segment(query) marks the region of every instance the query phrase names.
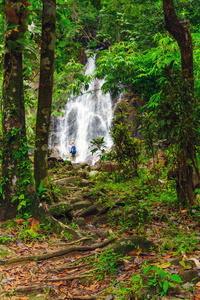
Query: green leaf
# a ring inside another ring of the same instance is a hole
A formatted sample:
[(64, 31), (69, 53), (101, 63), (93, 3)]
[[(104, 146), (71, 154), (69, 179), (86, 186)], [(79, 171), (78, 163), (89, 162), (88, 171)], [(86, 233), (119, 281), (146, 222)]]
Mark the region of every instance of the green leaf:
[(151, 267), (149, 265), (148, 267), (144, 269), (143, 274), (145, 274), (149, 271)]
[(28, 45), (29, 43), (30, 42), (26, 39), (24, 38), (20, 38), (15, 41), (18, 42), (20, 44), (24, 45)]
[(167, 122), (168, 125), (170, 125), (172, 121), (173, 120), (168, 119)]
[(131, 279), (132, 283), (135, 283), (137, 280), (137, 276), (133, 276)]
[(180, 277), (181, 276), (179, 276), (176, 274), (172, 274), (171, 276), (170, 274), (170, 279), (176, 282), (177, 282), (181, 283), (182, 281)]
[(20, 200), (23, 200), (25, 197), (24, 193), (23, 195), (22, 193), (19, 197)]
[(160, 123), (161, 126), (164, 126), (165, 124), (165, 120), (161, 120)]
[(17, 47), (17, 43), (14, 41), (11, 40), (7, 41), (7, 46), (9, 50), (15, 50)]
[(166, 293), (169, 287), (169, 282), (168, 281), (164, 281), (163, 285), (163, 289), (164, 293)]

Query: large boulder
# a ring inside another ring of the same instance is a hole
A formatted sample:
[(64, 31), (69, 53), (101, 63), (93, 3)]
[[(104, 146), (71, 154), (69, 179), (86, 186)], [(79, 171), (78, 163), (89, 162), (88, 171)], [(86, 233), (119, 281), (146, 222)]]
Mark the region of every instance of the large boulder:
[(57, 217), (61, 216), (65, 216), (70, 219), (72, 219), (71, 210), (72, 212), (73, 208), (70, 204), (65, 202), (63, 202), (49, 206), (49, 210), (52, 215)]
[(60, 179), (54, 181), (54, 183), (57, 185), (55, 186), (68, 185), (71, 183), (74, 183), (72, 184), (76, 183), (77, 179), (76, 177), (68, 177)]
[(101, 210), (103, 206), (104, 205), (100, 202), (97, 202), (95, 203), (90, 206), (78, 216), (82, 217), (86, 217), (92, 215), (98, 214)]
[(124, 255), (128, 254), (132, 251), (137, 249), (141, 249), (142, 252), (149, 252), (156, 249), (156, 245), (145, 237), (137, 236), (132, 236), (134, 237), (123, 238), (116, 242), (113, 246), (113, 252)]

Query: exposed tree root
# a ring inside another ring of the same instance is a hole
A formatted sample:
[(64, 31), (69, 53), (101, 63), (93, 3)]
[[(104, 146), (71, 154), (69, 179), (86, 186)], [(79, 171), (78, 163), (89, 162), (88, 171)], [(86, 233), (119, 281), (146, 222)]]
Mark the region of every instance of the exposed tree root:
[[(47, 285), (41, 285), (37, 284), (39, 285), (24, 286), (20, 286), (14, 289), (9, 291), (5, 291), (4, 294), (17, 294), (15, 293), (21, 294), (19, 293), (33, 292), (37, 291), (38, 292), (43, 292), (45, 290), (51, 289), (53, 288)], [(1, 293), (0, 295), (1, 297)]]
[(66, 280), (72, 280), (76, 279), (83, 278), (91, 276), (92, 276), (94, 275), (89, 273), (96, 271), (97, 270), (99, 269), (97, 268), (93, 269), (92, 269), (80, 274), (63, 277), (57, 278), (51, 278), (47, 279), (49, 278), (43, 280), (43, 281), (48, 282), (56, 282)]
[(82, 238), (78, 240), (76, 240), (72, 242), (68, 243), (63, 243), (65, 242), (61, 243), (55, 243), (51, 244), (51, 246), (62, 247), (60, 246), (65, 246), (74, 245), (74, 244), (89, 240), (93, 239), (90, 237), (85, 237), (83, 238)]
[(91, 263), (84, 263), (86, 264), (74, 265), (72, 266), (68, 264), (69, 265), (64, 265), (61, 267), (55, 269), (55, 272), (59, 272), (67, 269), (76, 269), (81, 268), (87, 266), (91, 265), (89, 264)]
[(98, 248), (102, 248), (107, 245), (113, 242), (117, 238), (113, 238), (106, 240), (104, 242), (93, 244), (95, 245), (89, 246), (72, 246), (65, 249), (50, 253), (41, 255), (27, 256), (17, 258), (13, 258), (6, 260), (0, 260), (0, 264), (3, 265), (7, 264), (23, 262), (28, 261), (40, 261), (45, 260), (56, 257), (64, 255), (74, 251), (90, 251), (94, 250)]

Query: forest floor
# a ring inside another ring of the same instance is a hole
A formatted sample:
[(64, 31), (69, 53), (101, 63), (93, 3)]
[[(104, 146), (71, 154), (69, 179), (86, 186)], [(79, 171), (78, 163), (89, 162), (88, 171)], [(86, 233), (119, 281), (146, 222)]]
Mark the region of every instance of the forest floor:
[[(137, 226), (131, 226), (127, 219), (113, 220), (119, 211), (123, 214), (124, 206), (115, 205), (115, 210), (110, 210), (108, 219), (103, 218), (98, 222), (98, 226), (94, 225), (94, 215), (84, 216), (84, 227), (72, 225), (81, 231), (81, 237), (74, 240), (70, 236), (51, 233), (49, 229), (45, 233), (36, 220), (30, 218), (28, 222), (18, 219), (6, 227), (3, 223), (0, 229), (0, 238), (1, 242), (0, 249), (0, 300), (34, 300), (53, 299), (57, 300), (66, 299), (125, 299), (129, 300), (134, 299), (188, 299), (195, 300), (200, 299), (200, 230), (199, 213), (193, 208), (194, 216), (192, 217), (189, 209), (179, 210), (169, 206), (151, 202), (148, 221), (141, 223)], [(84, 197), (84, 201), (89, 199), (92, 195), (87, 191), (87, 197)], [(74, 192), (63, 199), (73, 199)], [(75, 211), (73, 215), (80, 216), (80, 211)], [(89, 192), (96, 190), (93, 184)], [(96, 201), (100, 200), (95, 192)], [(112, 202), (116, 199), (116, 191)], [(124, 242), (128, 247), (123, 248)]]

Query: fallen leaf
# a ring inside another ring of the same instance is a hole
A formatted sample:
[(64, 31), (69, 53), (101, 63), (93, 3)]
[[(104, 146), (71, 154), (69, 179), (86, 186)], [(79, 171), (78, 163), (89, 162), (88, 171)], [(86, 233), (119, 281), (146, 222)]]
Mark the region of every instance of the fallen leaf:
[(169, 263), (158, 264), (154, 264), (161, 269), (165, 269), (170, 267), (171, 265), (171, 263), (167, 262)]
[(142, 251), (142, 249), (137, 249), (132, 251), (131, 250), (130, 255), (139, 255)]
[(35, 233), (37, 230), (39, 225), (39, 221), (33, 218), (29, 218), (28, 221), (31, 228), (31, 231), (32, 229)]
[(24, 225), (22, 224), (26, 221), (23, 219), (15, 219), (14, 221), (19, 225)]
[(196, 287), (200, 288), (200, 280), (196, 285)]

